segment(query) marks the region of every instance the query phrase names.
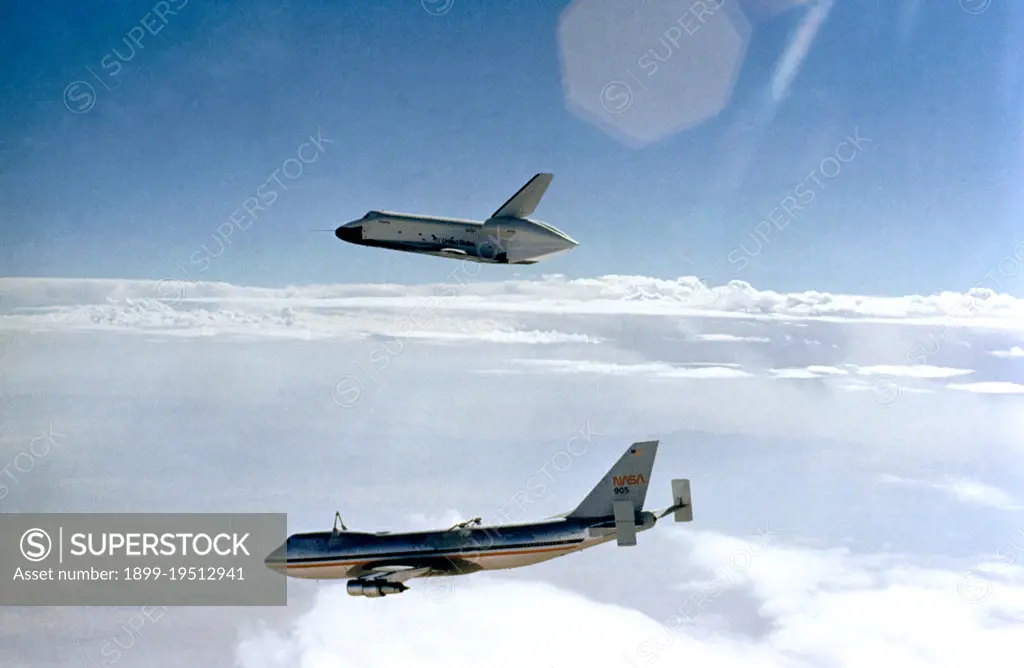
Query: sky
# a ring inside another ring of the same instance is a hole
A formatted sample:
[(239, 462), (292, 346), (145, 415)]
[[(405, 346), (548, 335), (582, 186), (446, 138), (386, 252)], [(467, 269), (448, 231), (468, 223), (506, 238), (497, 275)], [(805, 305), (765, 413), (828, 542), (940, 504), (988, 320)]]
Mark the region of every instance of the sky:
[[(410, 591), (383, 599), (352, 598), (338, 582), (290, 582), (287, 607), (176, 607), (133, 607), (0, 607), (0, 666), (43, 668), (205, 666), (252, 668), (475, 666), (675, 666), (794, 668), (957, 667), (1001, 663), (1024, 647), (1024, 296), (1021, 289), (1021, 34), (1024, 7), (987, 0), (943, 2), (740, 0), (713, 2), (424, 2), (248, 4), (132, 1), (85, 9), (59, 3), (5, 4), (0, 22), (0, 259), (0, 512), (284, 512), (291, 532), (327, 530), (337, 509), (352, 529), (397, 531), (436, 528), (481, 515), (486, 525), (551, 517), (575, 507), (631, 442), (660, 440), (647, 500), (652, 509), (669, 505), (672, 478), (692, 480), (694, 522), (658, 524), (629, 549), (610, 544), (527, 568), (410, 582)], [(324, 232), (376, 208), (483, 219), (541, 170), (556, 175), (536, 214), (581, 242), (578, 249), (528, 267), (493, 266), (351, 246)], [(269, 188), (277, 198), (256, 216), (244, 202)], [(527, 483), (542, 470), (556, 472), (541, 492)]]
[[(699, 13), (690, 2), (645, 3), (527, 1), (496, 4), (433, 0), (353, 4), (255, 2), (240, 6), (175, 0), (166, 8), (146, 2), (107, 3), (102, 10), (51, 2), (6, 5), (1, 30), (5, 69), (0, 110), (0, 236), (4, 275), (209, 280), (268, 286), (356, 281), (436, 281), (447, 269), (438, 261), (345, 245), (325, 232), (374, 208), (484, 219), (536, 172), (551, 171), (556, 177), (536, 215), (581, 241), (579, 250), (538, 266), (513, 269), (519, 276), (624, 274), (673, 278), (693, 274), (719, 286), (733, 279), (780, 291), (810, 289), (891, 295), (971, 288), (1020, 238), (1022, 8), (988, 0), (937, 3), (869, 1), (806, 5), (788, 0), (729, 0)], [(253, 220), (241, 208), (276, 173), (278, 199)], [(802, 209), (780, 214), (779, 206), (800, 188)], [(481, 278), (500, 280), (514, 273), (498, 266)], [(1002, 289), (1020, 295), (1019, 278)]]

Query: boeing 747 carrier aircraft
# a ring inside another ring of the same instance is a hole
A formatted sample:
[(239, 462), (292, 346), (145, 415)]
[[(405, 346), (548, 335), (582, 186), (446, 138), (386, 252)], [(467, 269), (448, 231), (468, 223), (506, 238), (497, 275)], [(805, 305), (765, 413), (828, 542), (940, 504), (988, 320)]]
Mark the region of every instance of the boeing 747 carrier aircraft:
[(551, 173), (538, 173), (485, 221), (435, 217), (377, 210), (370, 211), (361, 218), (338, 227), (334, 232), (337, 238), (354, 244), (494, 264), (531, 264), (575, 248), (579, 244), (563, 232), (543, 222), (530, 219), (553, 178)]
[(296, 534), (265, 559), (267, 567), (292, 577), (312, 579), (348, 579), (347, 592), (354, 596), (379, 597), (407, 591), (405, 582), (413, 578), (462, 575), (484, 570), (507, 569), (530, 565), (589, 548), (615, 539), (620, 546), (636, 546), (636, 533), (652, 528), (659, 519), (673, 512), (675, 522), (693, 521), (689, 479), (675, 479), (671, 481), (673, 504), (656, 512), (642, 510), (659, 441), (646, 441), (633, 443), (577, 508), (567, 513), (538, 522), (483, 527), (480, 517), (459, 523), (447, 530), (403, 533), (349, 531), (336, 513), (334, 531)]

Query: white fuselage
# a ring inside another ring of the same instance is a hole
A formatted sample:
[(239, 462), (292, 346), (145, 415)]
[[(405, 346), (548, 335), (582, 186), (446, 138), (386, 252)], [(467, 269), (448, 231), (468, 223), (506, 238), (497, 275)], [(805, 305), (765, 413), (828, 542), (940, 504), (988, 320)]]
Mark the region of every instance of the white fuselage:
[[(581, 542), (572, 545), (543, 547), (520, 547), (476, 553), (455, 553), (448, 555), (429, 555), (434, 558), (450, 558), (471, 566), (473, 571), (501, 570), (528, 566), (583, 550), (614, 539), (615, 535), (596, 538), (586, 538)], [(365, 566), (376, 561), (365, 558), (345, 559), (319, 564), (299, 564), (289, 563), (286, 568), (286, 575), (302, 579), (347, 579), (359, 577), (365, 573)]]
[(485, 221), (433, 217), (382, 211), (371, 211), (362, 218), (339, 227), (335, 233), (338, 238), (354, 244), (497, 264), (530, 264), (570, 250), (578, 246), (577, 242), (561, 231), (543, 222), (520, 218), (492, 218)]
[[(269, 566), (292, 577), (307, 579), (345, 579), (363, 577), (371, 568), (392, 565), (425, 565), (434, 567), (433, 575), (447, 575), (488, 570), (501, 570), (531, 565), (582, 550), (616, 539), (615, 529), (602, 520), (586, 521), (554, 518), (546, 521), (524, 524), (469, 528), (458, 530), (399, 533), (327, 532), (293, 535)], [(655, 521), (651, 513), (643, 512), (638, 516), (637, 531), (644, 531), (654, 526)]]

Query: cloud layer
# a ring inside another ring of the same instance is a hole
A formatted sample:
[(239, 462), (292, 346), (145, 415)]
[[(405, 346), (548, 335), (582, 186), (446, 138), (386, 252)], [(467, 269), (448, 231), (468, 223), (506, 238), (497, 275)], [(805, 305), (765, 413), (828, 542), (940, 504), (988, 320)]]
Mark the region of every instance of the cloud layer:
[[(1024, 641), (1024, 568), (992, 565), (966, 574), (915, 564), (893, 555), (853, 555), (843, 549), (822, 550), (790, 545), (768, 529), (756, 538), (743, 540), (714, 533), (673, 531), (660, 538), (674, 548), (677, 560), (659, 565), (664, 571), (688, 575), (665, 597), (672, 601), (672, 612), (658, 619), (621, 604), (602, 602), (541, 582), (515, 581), (485, 575), (442, 584), (414, 583), (411, 595), (370, 606), (345, 594), (342, 586), (323, 586), (310, 610), (289, 629), (270, 629), (244, 634), (235, 656), (244, 668), (355, 666), (431, 666), (443, 654), (447, 666), (478, 666), (483, 655), (489, 665), (515, 667), (526, 665), (629, 667), (664, 665), (799, 667), (832, 665), (853, 667), (887, 665), (932, 668), (988, 665), (1013, 655)], [(749, 621), (722, 608), (726, 598), (747, 599), (758, 620), (752, 633)], [(365, 642), (397, 624), (401, 627), (401, 642)], [(622, 588), (641, 576), (634, 572), (613, 576)]]
[[(3, 329), (15, 331), (101, 331), (189, 337), (229, 337), (241, 340), (268, 339), (393, 341), (389, 349), (410, 341), (456, 344), (467, 341), (560, 347), (613, 341), (624, 334), (608, 327), (629, 317), (658, 319), (662, 342), (678, 341), (701, 356), (699, 368), (665, 359), (636, 362), (626, 359), (581, 359), (582, 354), (479, 371), (494, 374), (523, 373), (543, 367), (546, 372), (628, 375), (658, 378), (755, 378), (832, 380), (845, 389), (865, 389), (884, 403), (891, 384), (898, 392), (928, 392), (938, 387), (975, 393), (1010, 395), (1024, 392), (1021, 375), (995, 377), (985, 368), (942, 367), (935, 360), (961, 358), (979, 344), (995, 358), (1012, 361), (1020, 357), (1021, 346), (999, 347), (1020, 339), (1024, 323), (1024, 300), (978, 287), (967, 294), (945, 293), (929, 296), (875, 297), (808, 292), (784, 294), (758, 290), (740, 281), (710, 288), (693, 276), (672, 281), (626, 275), (570, 280), (555, 275), (539, 281), (466, 283), (456, 268), (442, 284), (430, 286), (370, 285), (311, 286), (270, 289), (215, 283), (53, 279), (0, 279), (0, 294), (11, 305), (0, 322)], [(881, 335), (889, 340), (872, 355), (851, 356), (835, 350)], [(776, 364), (795, 353), (811, 362), (803, 366)]]
[[(368, 308), (419, 311), (474, 311), (535, 313), (603, 313), (737, 317), (756, 320), (846, 320), (916, 324), (928, 327), (961, 327), (1024, 330), (1024, 300), (986, 288), (976, 288), (966, 293), (945, 292), (927, 296), (886, 297), (832, 294), (814, 291), (787, 293), (759, 290), (738, 279), (721, 286), (708, 286), (695, 277), (682, 277), (674, 281), (638, 276), (607, 276), (591, 279), (569, 279), (556, 275), (540, 280), (466, 283), (462, 270), (455, 269), (439, 284), (414, 286), (383, 284), (286, 287), (277, 289), (236, 286), (227, 283), (140, 280), (0, 278), (0, 296), (37, 310), (19, 315), (40, 326), (49, 320), (54, 326), (85, 327), (89, 324), (160, 329), (192, 326), (261, 324), (238, 314), (266, 318), (270, 324), (288, 326), (300, 325), (288, 317), (300, 313), (311, 319), (300, 323), (316, 330), (314, 315), (329, 317)], [(709, 333), (706, 340), (735, 340), (732, 333)]]
[[(418, 582), (402, 596), (375, 601), (353, 598), (331, 583), (295, 583), (287, 609), (172, 609), (137, 635), (124, 630), (135, 610), (0, 610), (1, 644), (32, 666), (110, 665), (100, 651), (113, 637), (132, 644), (119, 665), (360, 666), (481, 665), (616, 666), (681, 665), (822, 666), (958, 666), (994, 660), (1024, 643), (1023, 513), (1018, 493), (1024, 477), (1020, 302), (992, 293), (879, 298), (818, 293), (776, 294), (736, 282), (710, 289), (691, 277), (670, 281), (638, 277), (468, 283), (457, 267), (443, 286), (347, 285), (282, 288), (138, 281), (0, 279), (4, 433), (0, 434), (0, 461), (14, 477), (0, 479), (3, 512), (287, 511), (291, 531), (327, 529), (336, 508), (352, 527), (395, 530), (440, 526), (478, 514), (488, 523), (546, 518), (575, 506), (630, 441), (653, 438), (663, 441), (649, 499), (652, 506), (667, 503), (671, 477), (693, 480), (696, 520), (692, 526), (659, 525), (630, 550), (610, 545), (526, 569)], [(56, 436), (43, 450), (35, 438), (51, 430)]]

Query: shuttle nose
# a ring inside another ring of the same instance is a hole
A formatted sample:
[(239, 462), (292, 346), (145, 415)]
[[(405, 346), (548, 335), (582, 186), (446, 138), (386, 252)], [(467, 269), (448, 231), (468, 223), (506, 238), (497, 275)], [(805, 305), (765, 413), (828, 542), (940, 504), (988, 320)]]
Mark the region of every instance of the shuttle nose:
[(337, 228), (335, 232), (336, 237), (343, 241), (354, 243), (360, 243), (362, 240), (362, 225), (354, 225), (350, 223)]

